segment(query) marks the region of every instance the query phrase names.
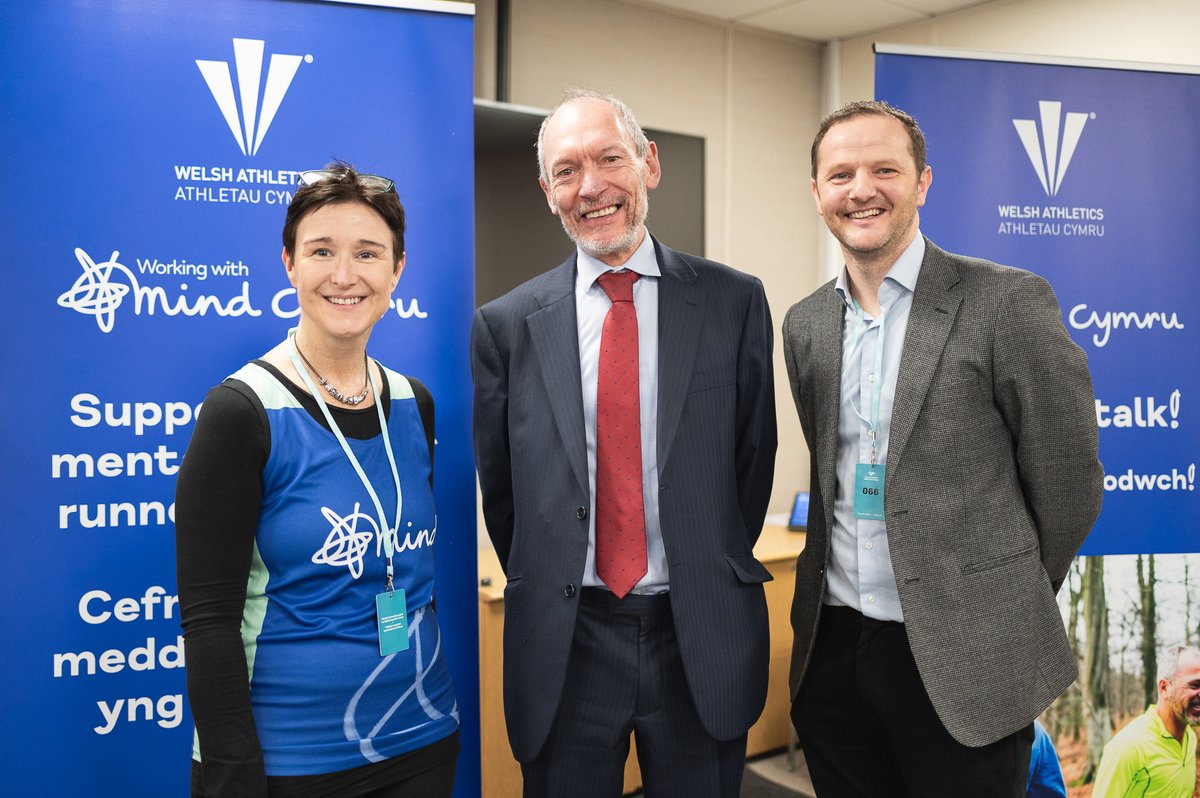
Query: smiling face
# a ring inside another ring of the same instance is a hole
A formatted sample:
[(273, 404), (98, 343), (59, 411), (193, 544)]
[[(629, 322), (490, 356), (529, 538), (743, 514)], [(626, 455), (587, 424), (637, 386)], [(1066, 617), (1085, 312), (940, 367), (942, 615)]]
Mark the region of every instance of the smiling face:
[(612, 267), (622, 265), (643, 241), (648, 206), (647, 192), (657, 186), (661, 175), (656, 145), (650, 141), (647, 155), (639, 157), (629, 134), (612, 105), (596, 98), (582, 98), (565, 103), (554, 113), (543, 131), (542, 149), (546, 178), (540, 181), (551, 211), (560, 218), (565, 231), (581, 250)]
[(1185, 652), (1180, 657), (1174, 679), (1160, 679), (1158, 683), (1159, 703), (1167, 705), (1170, 713), (1178, 723), (1195, 726), (1200, 724), (1200, 658), (1193, 654)]
[(828, 130), (817, 151), (816, 176), (812, 181), (812, 190), (819, 214), (841, 245), (847, 264), (853, 266), (889, 268), (914, 238), (918, 228), (918, 208), (923, 206), (932, 177), (929, 166), (918, 172), (907, 133), (899, 120), (880, 114), (862, 114), (837, 123)]
[(323, 339), (324, 345), (365, 344), (372, 328), (388, 309), (390, 298), (404, 265), (404, 253), (393, 253), (393, 236), (382, 216), (368, 205), (356, 202), (323, 205), (302, 218), (297, 227), (294, 258), (284, 249), (283, 258), (289, 280), (296, 291), (301, 313), (300, 324), (306, 340)]

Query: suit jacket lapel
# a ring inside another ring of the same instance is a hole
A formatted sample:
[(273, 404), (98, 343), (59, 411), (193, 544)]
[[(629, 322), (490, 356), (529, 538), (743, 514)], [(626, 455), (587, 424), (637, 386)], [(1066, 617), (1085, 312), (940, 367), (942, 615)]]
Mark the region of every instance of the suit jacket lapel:
[(575, 267), (575, 254), (549, 274), (548, 282), (535, 296), (541, 308), (528, 316), (526, 323), (539, 360), (547, 395), (552, 397), (551, 406), (570, 465), (585, 495), (590, 491), (587, 464), (576, 309), (574, 297)]
[(653, 243), (662, 275), (659, 285), (658, 397), (657, 428), (658, 467), (661, 473), (667, 462), (691, 379), (695, 359), (701, 336), (700, 331), (703, 320), (704, 294), (696, 285), (696, 272), (680, 255), (655, 239)]
[(813, 326), (811, 363), (814, 421), (817, 430), (814, 448), (819, 462), (813, 464), (824, 502), (827, 529), (832, 529), (836, 480), (838, 430), (841, 402), (841, 375), (843, 348), (844, 304), (831, 283), (820, 289), (824, 294), (824, 305), (819, 310), (821, 317)]
[[(926, 397), (933, 376), (939, 363), (962, 300), (961, 293), (955, 288), (959, 280), (957, 268), (949, 256), (926, 239), (926, 250), (914, 294), (897, 379), (888, 446), (888, 463), (899, 463)], [(888, 482), (895, 471), (888, 469)]]

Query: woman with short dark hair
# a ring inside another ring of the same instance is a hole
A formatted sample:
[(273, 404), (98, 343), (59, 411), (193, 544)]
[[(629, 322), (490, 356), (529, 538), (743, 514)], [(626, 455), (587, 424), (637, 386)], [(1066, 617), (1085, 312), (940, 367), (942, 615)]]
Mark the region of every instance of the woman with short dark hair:
[(186, 646), (188, 695), (196, 722), (191, 795), (206, 798), (356, 796), (383, 798), (451, 796), (458, 748), (458, 713), (433, 606), (433, 550), (437, 522), (432, 493), (433, 401), (425, 386), (368, 358), (366, 349), (373, 327), (385, 313), (404, 266), (404, 211), (392, 182), (337, 161), (324, 170), (303, 173), (285, 219), (282, 258), (300, 308), (299, 322), (284, 341), (209, 392), (178, 475), (176, 510), (178, 583)]

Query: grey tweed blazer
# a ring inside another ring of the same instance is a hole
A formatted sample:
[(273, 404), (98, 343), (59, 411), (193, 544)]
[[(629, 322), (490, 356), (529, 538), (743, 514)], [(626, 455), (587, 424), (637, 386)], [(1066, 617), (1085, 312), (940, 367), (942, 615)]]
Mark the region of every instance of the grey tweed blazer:
[[(982, 747), (1028, 724), (1073, 682), (1077, 671), (1054, 596), (1099, 512), (1103, 490), (1093, 392), (1085, 354), (1067, 335), (1056, 298), (1046, 281), (1030, 272), (946, 253), (927, 240), (902, 352), (891, 424), (885, 491), (887, 533), (909, 642), (928, 696), (949, 733), (962, 744)], [(785, 357), (793, 395), (812, 459), (811, 501), (806, 548), (798, 560), (792, 623), (795, 632), (790, 684), (794, 699), (811, 655), (822, 598), (833, 512), (844, 307), (830, 282), (790, 309), (783, 325)]]

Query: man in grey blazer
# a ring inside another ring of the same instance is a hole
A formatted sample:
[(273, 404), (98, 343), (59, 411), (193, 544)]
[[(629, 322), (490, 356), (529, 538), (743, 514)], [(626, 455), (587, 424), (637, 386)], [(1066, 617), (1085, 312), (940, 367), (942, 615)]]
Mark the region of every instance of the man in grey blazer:
[(785, 357), (794, 398), (811, 456), (811, 500), (806, 547), (799, 559), (793, 611), (792, 714), (819, 797), (846, 796), (1023, 796), (1034, 720), (1074, 680), (1077, 671), (1054, 596), (1099, 512), (1102, 490), (1093, 392), (1084, 352), (1069, 339), (1050, 285), (1028, 272), (946, 253), (920, 235), (918, 212), (932, 181), (923, 136), (913, 117), (882, 102), (852, 103), (824, 119), (812, 147), (812, 189), (818, 212), (840, 244), (846, 266), (839, 277), (790, 309), (783, 327)]
[[(753, 555), (770, 495), (776, 444), (769, 312), (760, 280), (711, 261), (673, 251), (646, 232), (647, 194), (661, 179), (658, 153), (627, 107), (616, 98), (575, 90), (543, 122), (538, 141), (541, 188), (578, 250), (566, 262), (478, 309), (473, 325), (474, 439), (485, 521), (505, 573), (504, 698), (509, 740), (523, 770), (526, 796), (617, 798), (633, 730), (647, 794), (696, 798), (739, 795), (747, 731), (762, 711), (767, 687), (769, 644), (763, 583), (772, 577)], [(632, 563), (623, 582), (608, 572), (613, 530), (632, 534), (618, 549)], [(620, 311), (637, 331), (632, 345), (610, 346), (610, 327)], [(620, 459), (625, 487), (613, 487), (617, 466), (605, 455), (614, 434), (630, 451)], [(618, 351), (633, 358), (626, 366), (607, 367), (605, 358)], [(610, 283), (623, 281), (629, 293), (609, 299)], [(615, 398), (632, 402), (621, 409), (605, 409)]]

